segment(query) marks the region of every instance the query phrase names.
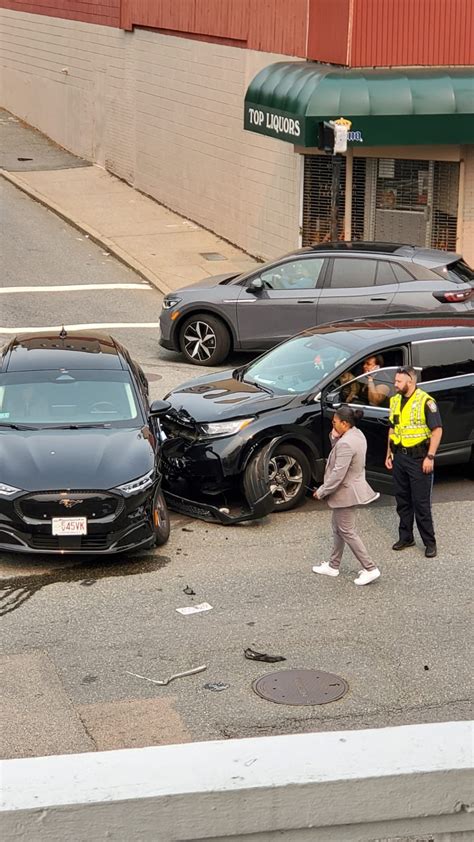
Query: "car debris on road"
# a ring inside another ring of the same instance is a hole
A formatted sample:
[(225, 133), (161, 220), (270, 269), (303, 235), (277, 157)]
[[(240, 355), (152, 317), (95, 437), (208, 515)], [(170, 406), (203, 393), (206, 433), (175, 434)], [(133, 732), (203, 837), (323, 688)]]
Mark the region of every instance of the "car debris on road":
[(126, 670), (126, 674), (145, 680), (156, 685), (163, 686), (167, 686), (171, 682), (176, 679), (200, 673), (207, 669), (207, 665), (201, 665), (201, 666), (185, 671), (175, 674), (171, 675), (168, 679), (162, 680), (151, 679), (151, 678), (138, 674)]

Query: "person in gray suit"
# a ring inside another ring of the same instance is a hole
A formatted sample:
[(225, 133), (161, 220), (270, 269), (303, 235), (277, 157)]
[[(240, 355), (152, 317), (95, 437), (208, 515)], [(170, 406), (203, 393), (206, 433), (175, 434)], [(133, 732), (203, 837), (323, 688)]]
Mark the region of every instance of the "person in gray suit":
[(337, 577), (345, 544), (349, 546), (363, 568), (354, 581), (356, 585), (366, 585), (380, 577), (380, 571), (369, 555), (366, 548), (355, 529), (355, 507), (369, 504), (380, 497), (365, 480), (365, 463), (367, 444), (364, 434), (354, 425), (363, 415), (363, 410), (355, 409), (343, 403), (335, 413), (332, 420), (333, 428), (330, 437), (332, 447), (326, 466), (323, 484), (312, 495), (318, 499), (328, 498), (328, 505), (332, 510), (332, 525), (334, 540), (333, 548), (330, 560), (312, 568), (314, 573)]

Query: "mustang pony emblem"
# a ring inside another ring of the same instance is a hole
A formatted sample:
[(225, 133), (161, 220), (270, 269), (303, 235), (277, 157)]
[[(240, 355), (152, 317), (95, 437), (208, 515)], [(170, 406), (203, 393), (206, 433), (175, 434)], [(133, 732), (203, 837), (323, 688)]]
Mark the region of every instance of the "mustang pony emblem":
[(78, 504), (83, 503), (83, 499), (79, 499), (73, 500), (68, 498), (64, 498), (59, 501), (59, 504), (63, 506), (68, 509), (72, 508)]

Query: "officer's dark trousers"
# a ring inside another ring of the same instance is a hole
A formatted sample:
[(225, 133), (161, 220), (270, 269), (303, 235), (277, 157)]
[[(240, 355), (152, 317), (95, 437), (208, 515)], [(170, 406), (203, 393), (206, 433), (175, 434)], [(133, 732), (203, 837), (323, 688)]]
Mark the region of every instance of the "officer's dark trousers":
[(423, 458), (414, 458), (399, 451), (394, 454), (393, 467), (393, 481), (399, 519), (399, 539), (405, 542), (413, 541), (413, 527), (415, 519), (421, 537), (425, 546), (436, 543), (431, 510), (431, 500), (433, 481), (433, 473), (424, 474), (422, 468)]

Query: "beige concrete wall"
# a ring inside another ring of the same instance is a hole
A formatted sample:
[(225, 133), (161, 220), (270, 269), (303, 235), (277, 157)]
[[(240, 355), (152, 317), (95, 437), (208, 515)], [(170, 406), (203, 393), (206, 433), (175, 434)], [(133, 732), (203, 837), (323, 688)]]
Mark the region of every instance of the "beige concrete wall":
[(242, 131), (243, 101), (248, 82), (263, 66), (286, 57), (173, 37), (145, 30), (125, 33), (117, 29), (14, 12), (0, 8), (0, 46), (1, 60), (0, 103), (71, 151), (103, 165), (133, 185), (255, 255), (271, 258), (298, 245), (300, 198), (300, 158), (288, 144)]
[(463, 218), (462, 233), (460, 245), (466, 261), (470, 265), (474, 267), (474, 145), (470, 145), (462, 148), (462, 155), (463, 161), (461, 173), (462, 180), (460, 198), (460, 212)]

